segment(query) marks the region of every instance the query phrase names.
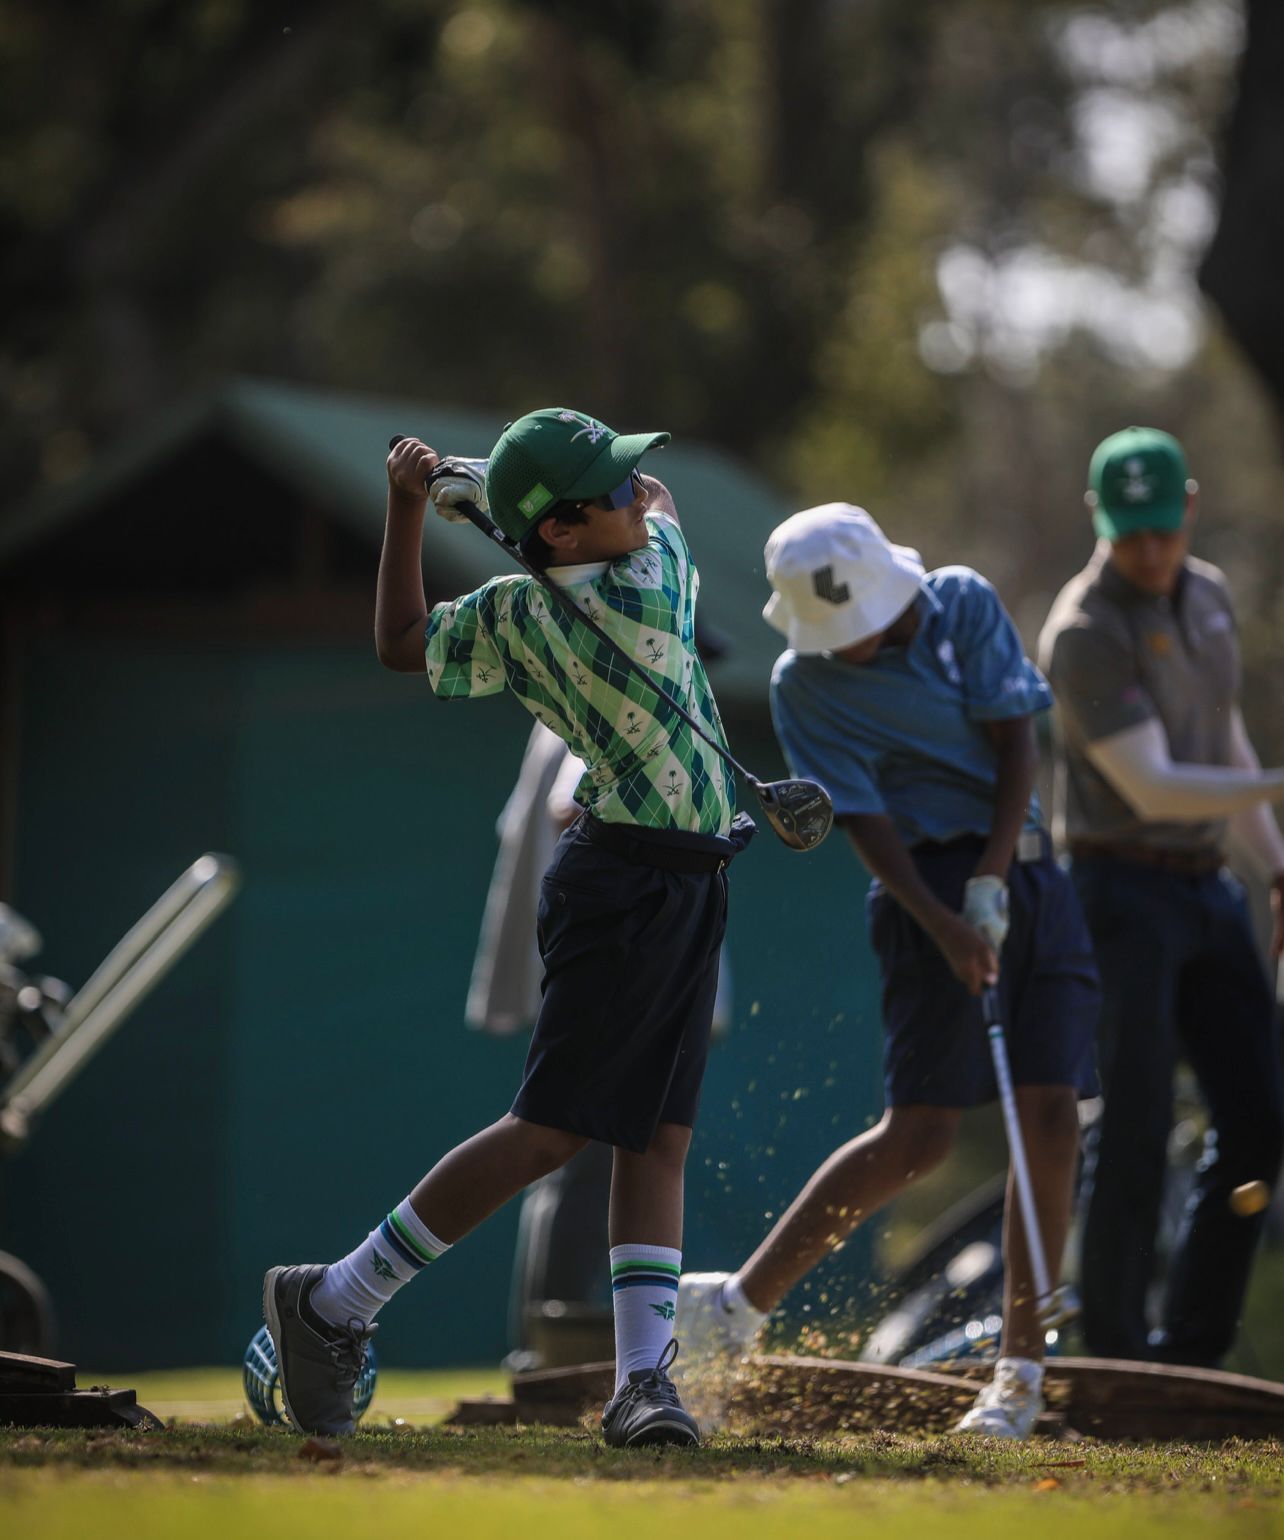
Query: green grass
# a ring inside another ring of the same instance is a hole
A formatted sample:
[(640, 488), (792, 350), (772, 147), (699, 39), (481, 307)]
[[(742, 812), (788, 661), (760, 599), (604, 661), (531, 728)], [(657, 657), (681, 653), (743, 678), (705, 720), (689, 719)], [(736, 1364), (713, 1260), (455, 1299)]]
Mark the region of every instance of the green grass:
[(403, 1530), (460, 1540), (493, 1536), (521, 1540), (655, 1540), (656, 1535), (698, 1535), (700, 1540), (826, 1540), (876, 1528), (878, 1540), (914, 1540), (937, 1533), (958, 1540), (1083, 1540), (1088, 1524), (1094, 1540), (1180, 1540), (1222, 1531), (1253, 1537), (1284, 1536), (1284, 1444), (1237, 1442), (1209, 1446), (1036, 1442), (1015, 1448), (987, 1441), (881, 1433), (828, 1439), (715, 1438), (698, 1451), (608, 1451), (590, 1429), (448, 1429), (427, 1410), (503, 1387), (497, 1373), (381, 1375), (380, 1398), (354, 1438), (310, 1453), (305, 1440), (236, 1415), (236, 1374), (222, 1370), (109, 1378), (136, 1386), (145, 1405), (168, 1409), (175, 1422), (162, 1432), (0, 1429), (0, 1529), (24, 1540), (173, 1540), (305, 1540), (385, 1540)]
[(315, 1476), (308, 1483), (279, 1477), (245, 1478), (169, 1475), (132, 1486), (98, 1473), (65, 1482), (43, 1474), (18, 1480), (0, 1479), (0, 1505), (23, 1540), (256, 1540), (260, 1535), (276, 1540), (382, 1540), (401, 1534), (450, 1537), (454, 1540), (654, 1540), (657, 1535), (764, 1540), (805, 1535), (806, 1540), (851, 1540), (852, 1535), (873, 1534), (880, 1540), (922, 1540), (926, 1536), (981, 1540), (1085, 1540), (1085, 1522), (1092, 1525), (1092, 1540), (1162, 1540), (1224, 1533), (1265, 1539), (1281, 1534), (1279, 1512), (1256, 1497), (1177, 1490), (1140, 1499), (1135, 1492), (1104, 1492), (1090, 1499), (1062, 1488), (1041, 1492), (927, 1482), (893, 1484), (867, 1481), (745, 1482), (699, 1487), (668, 1470), (642, 1483), (576, 1486), (543, 1477), (485, 1484), (440, 1475), (391, 1482)]

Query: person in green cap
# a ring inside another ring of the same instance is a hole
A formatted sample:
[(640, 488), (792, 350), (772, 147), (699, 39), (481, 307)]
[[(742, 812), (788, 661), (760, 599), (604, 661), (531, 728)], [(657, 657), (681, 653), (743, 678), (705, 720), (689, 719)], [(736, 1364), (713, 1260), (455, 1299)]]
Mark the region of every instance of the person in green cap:
[[(1284, 1146), (1284, 1106), (1272, 998), (1241, 887), (1224, 866), (1228, 839), (1271, 885), (1274, 957), (1284, 945), (1284, 843), (1269, 804), (1284, 797), (1284, 769), (1262, 770), (1238, 706), (1240, 663), (1234, 614), (1223, 573), (1189, 554), (1198, 490), (1177, 439), (1156, 429), (1131, 427), (1106, 438), (1092, 455), (1087, 498), (1099, 544), (1090, 562), (1057, 597), (1040, 638), (1039, 657), (1055, 696), (1057, 729), (1056, 826), (1072, 857), (1072, 875), (1094, 942), (1104, 996), (1097, 1037), (1105, 1106), (1088, 1140), (1082, 1256), (1083, 1331), (1093, 1355), (1215, 1366), (1232, 1346), (1264, 1213), (1242, 1217), (1229, 1202), (1233, 1189), (1249, 1181), (1275, 1182)], [(1161, 1315), (1152, 1325), (1146, 1320), (1172, 1111), (1174, 1069), (1180, 1057), (1194, 1069), (1210, 1113), (1210, 1127), (1193, 1194), (1168, 1269)]]
[(537, 929), (545, 980), (523, 1080), (510, 1111), (444, 1156), (351, 1253), (334, 1263), (274, 1267), (264, 1279), (264, 1312), (276, 1348), (285, 1409), (300, 1430), (343, 1434), (353, 1428), (353, 1389), (377, 1312), (393, 1294), (530, 1183), (558, 1169), (594, 1139), (615, 1150), (608, 1234), (616, 1336), (616, 1389), (602, 1417), (610, 1445), (696, 1444), (700, 1434), (668, 1375), (681, 1256), (683, 1173), (705, 1067), (727, 905), (727, 866), (754, 833), (717, 755), (528, 576), (496, 577), (462, 598), (428, 608), (422, 575), (422, 529), (430, 491), (437, 513), (458, 521), (460, 502), (475, 503), (610, 636), (634, 655), (720, 740), (719, 714), (695, 645), (696, 570), (666, 487), (638, 470), (643, 454), (668, 442), (665, 432), (623, 436), (581, 411), (548, 407), (508, 425), (485, 462), (452, 462), (452, 474), (431, 480), (440, 456), (417, 438), (399, 440), (389, 454), (387, 522), (378, 579), (375, 630), (379, 658), (392, 670), (423, 675), (439, 700), (474, 699), (509, 691), (587, 765), (574, 797), (582, 811), (558, 842), (541, 886)]

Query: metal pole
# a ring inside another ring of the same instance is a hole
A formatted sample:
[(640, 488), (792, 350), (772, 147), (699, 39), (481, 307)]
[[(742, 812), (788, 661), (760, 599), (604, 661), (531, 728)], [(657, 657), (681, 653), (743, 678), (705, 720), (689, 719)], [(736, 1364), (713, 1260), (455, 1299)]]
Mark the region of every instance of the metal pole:
[(229, 856), (206, 854), (196, 861), (121, 939), (67, 1006), (61, 1030), (46, 1040), (22, 1065), (0, 1094), (0, 1111), (8, 1132), (20, 1134), (27, 1121), (56, 1097), (125, 1018), (167, 972), (230, 901), (240, 884), (239, 866)]

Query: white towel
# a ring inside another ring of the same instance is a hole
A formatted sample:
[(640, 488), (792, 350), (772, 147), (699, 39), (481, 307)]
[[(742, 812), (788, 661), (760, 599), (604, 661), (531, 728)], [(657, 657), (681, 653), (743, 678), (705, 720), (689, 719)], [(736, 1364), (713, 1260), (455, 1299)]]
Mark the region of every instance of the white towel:
[(540, 881), (549, 864), (560, 831), (548, 809), (549, 794), (565, 761), (571, 757), (564, 742), (538, 721), (532, 727), (515, 786), (497, 822), (499, 850), (489, 887), (465, 1010), (466, 1023), (472, 1028), (505, 1037), (531, 1027), (539, 1011), (542, 968), (536, 941), (536, 920)]

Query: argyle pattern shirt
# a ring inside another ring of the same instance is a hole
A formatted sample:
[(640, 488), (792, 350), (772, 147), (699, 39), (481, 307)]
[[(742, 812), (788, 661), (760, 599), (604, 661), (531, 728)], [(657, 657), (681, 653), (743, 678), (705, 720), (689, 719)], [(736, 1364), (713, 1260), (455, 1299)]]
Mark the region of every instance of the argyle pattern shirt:
[[(429, 684), (439, 699), (493, 696), (508, 687), (529, 712), (565, 741), (587, 767), (575, 799), (605, 822), (714, 834), (727, 834), (735, 811), (734, 783), (720, 758), (586, 627), (572, 619), (530, 577), (508, 576), (493, 578), (474, 592), (436, 607), (427, 619), (425, 656)], [(694, 643), (694, 614), (700, 580), (679, 525), (664, 514), (647, 515), (648, 545), (601, 568), (561, 569), (563, 591), (720, 741), (726, 743), (718, 710)]]

